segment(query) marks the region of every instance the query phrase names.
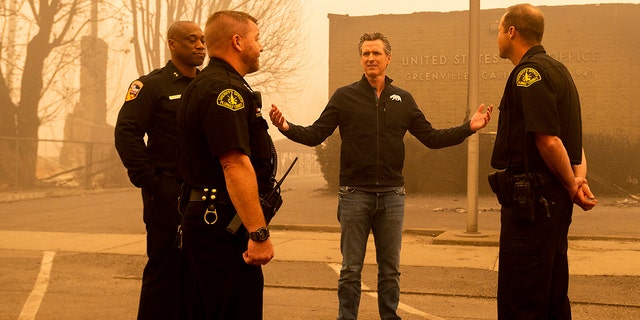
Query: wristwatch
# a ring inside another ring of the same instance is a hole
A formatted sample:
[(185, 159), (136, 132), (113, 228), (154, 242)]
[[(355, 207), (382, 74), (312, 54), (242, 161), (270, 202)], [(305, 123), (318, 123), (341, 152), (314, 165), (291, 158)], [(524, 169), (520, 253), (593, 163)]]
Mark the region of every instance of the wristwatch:
[(249, 235), (250, 239), (254, 241), (261, 242), (262, 242), (268, 239), (270, 235), (268, 230), (267, 227), (260, 227), (262, 228), (258, 228), (255, 232), (250, 232)]

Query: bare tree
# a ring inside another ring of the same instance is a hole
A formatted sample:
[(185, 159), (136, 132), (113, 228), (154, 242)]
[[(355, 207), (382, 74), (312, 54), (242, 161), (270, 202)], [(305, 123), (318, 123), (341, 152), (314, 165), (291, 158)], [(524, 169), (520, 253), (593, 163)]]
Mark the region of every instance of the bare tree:
[[(23, 141), (16, 143), (4, 143), (0, 148), (4, 156), (14, 161), (19, 161), (17, 185), (25, 187), (31, 186), (36, 180), (35, 171), (36, 167), (38, 130), (42, 121), (39, 107), (47, 91), (53, 87), (60, 77), (61, 69), (74, 61), (74, 54), (68, 54), (68, 46), (74, 43), (88, 22), (86, 13), (89, 1), (85, 0), (55, 0), (43, 1), (29, 0), (25, 1), (15, 0), (4, 0), (0, 11), (0, 22), (3, 29), (0, 64), (0, 133), (3, 137), (14, 137)], [(0, 169), (2, 173), (9, 169), (5, 168)]]
[(305, 50), (303, 43), (307, 43), (300, 31), (303, 22), (302, 9), (300, 1), (277, 0), (269, 2), (246, 1), (246, 11), (252, 13), (260, 21), (261, 43), (264, 48), (260, 61), (261, 69), (256, 73), (251, 75), (252, 85), (268, 94), (278, 94), (282, 95), (301, 90), (299, 76), (304, 72)]
[(0, 187), (14, 184), (18, 187), (31, 187), (36, 180), (36, 170), (38, 129), (44, 122), (62, 112), (65, 106), (72, 105), (77, 98), (78, 88), (78, 62), (81, 55), (80, 38), (87, 33), (88, 26), (96, 23), (91, 14), (92, 5), (98, 2), (118, 14), (103, 19), (113, 21), (118, 34), (131, 34), (137, 70), (139, 74), (144, 74), (163, 65), (169, 57), (166, 41), (167, 26), (178, 20), (190, 20), (202, 25), (210, 13), (218, 10), (231, 9), (247, 11), (259, 19), (264, 49), (261, 59), (262, 70), (252, 75), (252, 85), (268, 94), (295, 91), (299, 83), (291, 77), (301, 70), (303, 48), (299, 33), (301, 21), (301, 1), (282, 0), (262, 1), (237, 0), (193, 1), (182, 0), (128, 1), (120, 8), (113, 7), (116, 1), (92, 0), (2, 0), (0, 8), (0, 95), (0, 138), (0, 168)]
[(261, 70), (251, 75), (252, 85), (269, 94), (284, 93), (299, 90), (299, 83), (294, 77), (302, 71), (304, 43), (302, 36), (299, 30), (302, 23), (302, 4), (300, 0), (281, 0), (261, 1), (239, 0), (220, 0), (210, 1), (200, 0), (190, 1), (182, 0), (148, 1), (130, 0), (129, 7), (132, 16), (133, 28), (133, 45), (137, 71), (141, 75), (164, 65), (169, 58), (169, 54), (166, 44), (166, 31), (169, 25), (176, 21), (183, 20), (193, 21), (204, 27), (206, 20), (211, 13), (221, 10), (237, 10), (246, 11), (258, 19), (262, 37), (261, 42), (264, 48), (261, 58)]

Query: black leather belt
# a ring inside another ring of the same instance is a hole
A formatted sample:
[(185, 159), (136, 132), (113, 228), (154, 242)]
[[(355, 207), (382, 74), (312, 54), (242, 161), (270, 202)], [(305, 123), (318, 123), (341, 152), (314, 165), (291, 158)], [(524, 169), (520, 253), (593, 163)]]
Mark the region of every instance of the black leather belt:
[(227, 204), (231, 203), (229, 196), (226, 192), (221, 192), (215, 189), (195, 189), (190, 191), (189, 197), (189, 201), (195, 201), (193, 202), (201, 201), (214, 200), (218, 203)]
[[(547, 171), (545, 172), (529, 172), (528, 174), (534, 186), (541, 186), (549, 184), (558, 181), (556, 177), (551, 173)], [(507, 169), (507, 172), (512, 176), (525, 174), (525, 172), (517, 172), (519, 171), (514, 172), (513, 170)]]

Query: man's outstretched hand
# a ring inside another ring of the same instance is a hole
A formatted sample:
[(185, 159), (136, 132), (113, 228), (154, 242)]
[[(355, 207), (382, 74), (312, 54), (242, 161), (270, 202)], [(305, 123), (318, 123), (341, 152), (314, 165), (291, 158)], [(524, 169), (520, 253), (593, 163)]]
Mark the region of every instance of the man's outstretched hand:
[(491, 119), (493, 109), (493, 105), (491, 105), (487, 108), (485, 113), (483, 113), (485, 106), (484, 104), (481, 104), (476, 112), (473, 116), (470, 121), (470, 127), (472, 131), (477, 131), (483, 128), (488, 124)]
[(276, 105), (272, 104), (271, 109), (269, 112), (269, 114), (272, 124), (282, 131), (286, 131), (289, 129), (289, 125), (282, 113), (277, 107)]

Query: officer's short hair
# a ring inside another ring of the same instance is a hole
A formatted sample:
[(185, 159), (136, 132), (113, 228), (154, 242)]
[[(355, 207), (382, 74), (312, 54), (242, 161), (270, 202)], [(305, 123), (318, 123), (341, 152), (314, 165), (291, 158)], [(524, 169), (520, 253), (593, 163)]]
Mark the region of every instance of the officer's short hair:
[(236, 34), (244, 35), (246, 29), (246, 25), (251, 22), (257, 24), (258, 22), (256, 18), (245, 12), (229, 10), (224, 10), (215, 12), (209, 16), (206, 22), (204, 34), (205, 34), (205, 40), (208, 46), (216, 46), (220, 40), (225, 40)]
[(391, 53), (391, 46), (389, 41), (386, 36), (381, 33), (377, 32), (374, 32), (370, 33), (364, 33), (361, 37), (359, 43), (358, 49), (360, 56), (362, 53), (362, 46), (365, 41), (371, 41), (380, 40), (383, 42), (384, 46), (384, 50), (386, 55), (390, 55)]
[(257, 24), (257, 19), (246, 12), (230, 10), (222, 10), (220, 11), (214, 12), (208, 19), (206, 24), (208, 24), (213, 21), (218, 19), (223, 16), (229, 17), (230, 18), (239, 22), (245, 22), (249, 20)]
[(542, 42), (544, 30), (544, 17), (541, 11), (535, 6), (528, 4), (519, 4), (508, 7), (506, 14), (505, 12), (502, 28), (506, 32), (510, 26), (514, 26), (515, 28), (524, 39), (533, 44), (538, 44)]

